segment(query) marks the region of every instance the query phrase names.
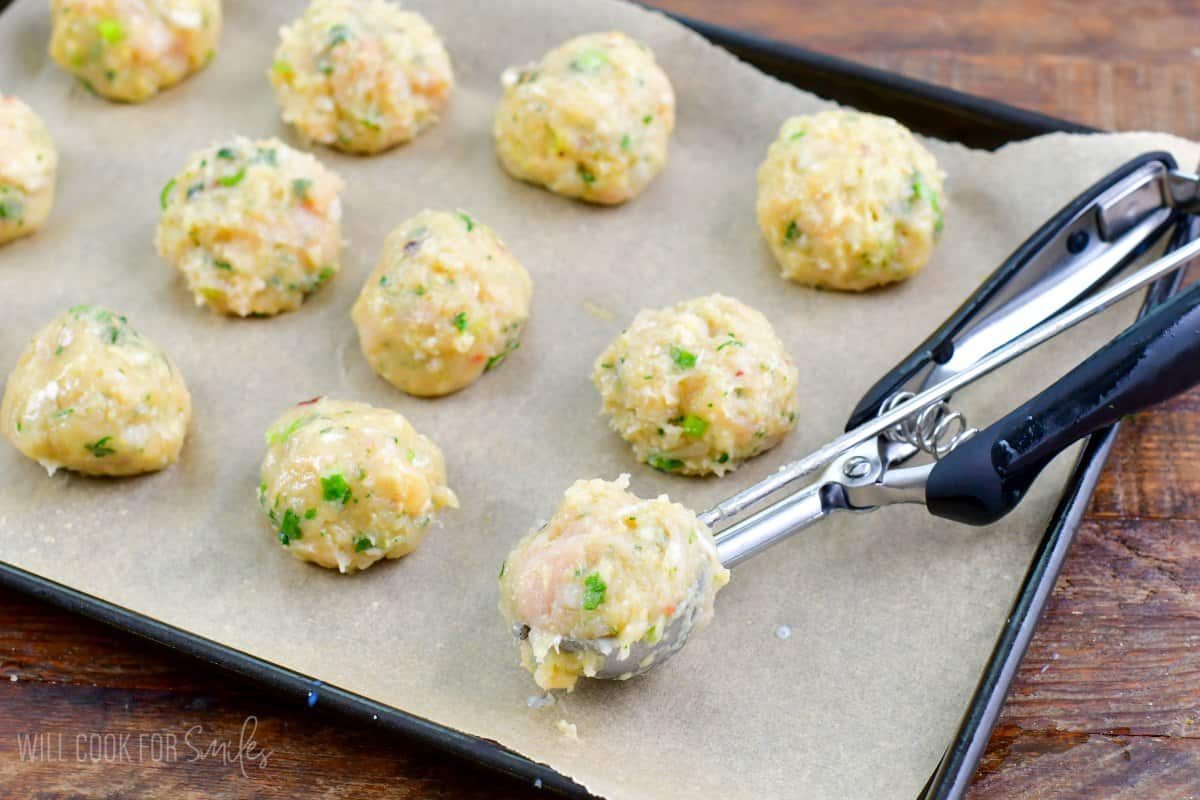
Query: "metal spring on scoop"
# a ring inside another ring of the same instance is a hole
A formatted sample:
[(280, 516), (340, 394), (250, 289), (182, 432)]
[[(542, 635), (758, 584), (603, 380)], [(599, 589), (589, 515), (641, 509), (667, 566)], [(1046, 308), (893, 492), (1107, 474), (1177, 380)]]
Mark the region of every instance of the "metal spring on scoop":
[[(939, 460), (979, 431), (969, 426), (964, 414), (951, 408), (946, 400), (940, 400), (888, 429), (883, 434), (887, 440), (898, 443), (906, 443), (932, 456), (935, 460)], [(903, 391), (896, 393), (883, 403), (880, 413), (886, 413), (916, 396), (913, 392)]]

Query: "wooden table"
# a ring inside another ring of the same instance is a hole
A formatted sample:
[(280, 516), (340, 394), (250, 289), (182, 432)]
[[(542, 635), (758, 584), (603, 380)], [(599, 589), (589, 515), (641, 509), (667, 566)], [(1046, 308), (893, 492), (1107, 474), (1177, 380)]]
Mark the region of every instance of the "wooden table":
[[(1127, 423), (1015, 684), (970, 795), (973, 800), (989, 798), (1200, 798), (1200, 393), (1195, 392)], [(531, 798), (545, 795), (469, 767), (408, 741), (294, 707), (215, 669), (14, 594), (0, 591), (0, 797), (336, 798)], [(805, 6), (792, 0), (656, 0), (663, 7), (1101, 127), (1161, 129), (1200, 139), (1200, 4), (1186, 0), (1118, 0), (1101, 5), (1083, 0), (953, 3), (844, 0)], [(22, 760), (16, 734), (33, 730), (62, 731), (61, 760), (56, 739), (39, 761)], [(253, 749), (238, 749), (246, 734), (271, 751), (265, 770)], [(81, 734), (85, 759), (91, 747), (111, 760), (78, 762), (75, 752)], [(169, 758), (170, 735), (175, 735), (176, 759)]]

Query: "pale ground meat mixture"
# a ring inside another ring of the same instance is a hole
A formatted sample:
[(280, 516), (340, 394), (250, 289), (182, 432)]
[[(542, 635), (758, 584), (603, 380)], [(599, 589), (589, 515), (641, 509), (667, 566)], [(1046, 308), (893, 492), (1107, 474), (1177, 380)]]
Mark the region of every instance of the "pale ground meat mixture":
[(387, 237), (379, 264), (368, 277), (352, 311), (364, 356), (379, 375), (402, 391), (419, 396), (437, 396), (463, 389), (488, 371), (496, 369), (519, 347), (521, 334), (530, 312), (532, 285), (529, 275), (492, 229), (465, 211), (450, 212), (425, 210), (402, 224)]
[(191, 415), (191, 399), (181, 374), (169, 357), (118, 313), (96, 306), (80, 305), (58, 316), (31, 340), (8, 379), (0, 411), (0, 431), (19, 451), (42, 464), (52, 475), (59, 467), (90, 475), (124, 476), (161, 470), (176, 461), (183, 446)]
[(624, 649), (643, 639), (653, 642), (685, 608), (699, 608), (695, 631), (712, 620), (715, 595), (729, 581), (729, 573), (719, 562), (712, 534), (693, 512), (663, 495), (647, 501), (628, 492), (628, 474), (615, 481), (581, 480), (570, 487), (549, 523), (522, 538), (499, 570), (500, 611), (509, 623), (529, 626), (529, 634), (521, 642), (522, 662), (543, 689), (572, 689), (579, 678), (593, 674), (601, 657), (597, 651), (573, 652), (558, 648), (562, 639), (589, 640), (608, 638)]
[(648, 47), (621, 32), (587, 34), (573, 39), (546, 54), (541, 61), (506, 71), (501, 78), (505, 93), (495, 113), (493, 128), (496, 150), (504, 169), (516, 178), (543, 186), (555, 193), (596, 203), (617, 205), (641, 193), (666, 164), (669, 139), (675, 125), (675, 100), (673, 88)]
[(349, 152), (367, 154), (376, 153), (412, 139), (436, 122), (455, 84), (450, 59), (435, 29), (419, 14), (403, 10), (389, 0), (314, 0), (301, 18), (280, 30), (280, 41), (269, 76), (282, 110), (283, 119), (309, 140)]
[(118, 101), (141, 102), (207, 65), (215, 58), (222, 25), (220, 0), (52, 0), (52, 35), (49, 53), (60, 66), (77, 77), (92, 92)]
[(833, 110), (787, 120), (759, 169), (757, 211), (760, 228), (785, 278), (813, 287), (859, 291), (906, 279), (925, 268), (942, 229), (945, 198), (942, 173), (933, 155), (905, 128), (893, 119), (848, 110)]
[(637, 459), (661, 471), (691, 475), (724, 474), (737, 468), (741, 462), (774, 447), (796, 424), (798, 371), (767, 319), (759, 312), (734, 299), (720, 294), (684, 301), (666, 309), (642, 311), (595, 361), (592, 378), (613, 429), (632, 446)]
[(39, 228), (48, 216), (54, 202), (58, 158), (56, 148), (44, 123), (32, 109), (18, 98), (0, 93), (0, 245), (29, 234)]
[(254, 141), (241, 137), (195, 154), (182, 172), (166, 183), (159, 198), (162, 211), (155, 242), (160, 255), (182, 273), (197, 305), (205, 305), (228, 316), (271, 315), (299, 308), (306, 296), (337, 274), (341, 244), (341, 180), (311, 155), (292, 149), (276, 139)]
[(442, 450), (397, 412), (364, 404), (323, 398), (294, 406), (277, 419), (266, 432), (267, 451), (262, 467), (258, 498), (279, 545), (296, 558), (345, 573), (365, 569), (381, 559), (397, 559), (415, 550), (435, 523), (439, 510), (459, 506), (454, 492), (448, 487)]

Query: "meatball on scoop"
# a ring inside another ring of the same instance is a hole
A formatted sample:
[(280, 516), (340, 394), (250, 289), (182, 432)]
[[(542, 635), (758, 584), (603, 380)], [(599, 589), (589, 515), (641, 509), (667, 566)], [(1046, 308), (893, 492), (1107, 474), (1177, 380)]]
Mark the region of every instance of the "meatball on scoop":
[(215, 56), (222, 25), (220, 0), (52, 0), (52, 34), (49, 53), (60, 66), (77, 77), (92, 92), (117, 101), (141, 102), (209, 64)]
[(176, 461), (183, 445), (191, 415), (191, 399), (180, 371), (164, 352), (130, 325), (125, 316), (97, 306), (79, 305), (58, 316), (32, 339), (9, 377), (0, 409), (0, 431), (19, 451), (43, 465), (52, 475), (59, 467), (90, 475), (125, 476), (161, 470)]
[(196, 302), (228, 316), (273, 315), (299, 308), (306, 296), (338, 273), (341, 244), (341, 179), (310, 155), (293, 149), (275, 139), (254, 141), (241, 137), (195, 154), (183, 171), (165, 185), (160, 196), (162, 211), (155, 242), (160, 256), (181, 271)]
[(297, 405), (277, 419), (266, 432), (267, 453), (262, 465), (259, 501), (281, 546), (297, 558), (345, 573), (365, 569), (381, 559), (397, 559), (417, 549), (442, 508), (459, 506), (455, 493), (447, 486), (443, 454), (437, 445), (421, 434), (399, 413), (361, 403), (323, 399)]
[(620, 32), (590, 34), (574, 38), (546, 54), (540, 62), (506, 70), (502, 77), (504, 95), (494, 115), (493, 132), (497, 154), (505, 170), (516, 178), (543, 186), (558, 194), (600, 204), (619, 204), (639, 195), (666, 164), (669, 138), (675, 125), (675, 98), (671, 83), (647, 46)]
[(497, 368), (519, 345), (519, 337), (529, 316), (532, 287), (530, 276), (497, 235), (467, 212), (424, 211), (396, 228), (386, 239), (380, 263), (369, 276), (351, 312), (358, 331), (362, 352), (376, 373), (401, 390), (417, 396), (440, 396), (462, 389), (477, 380), (484, 372)]
[(943, 175), (933, 155), (901, 124), (889, 118), (847, 110), (835, 110), (787, 119), (759, 169), (757, 211), (760, 228), (785, 278), (813, 287), (859, 291), (910, 278), (927, 265), (943, 226), (944, 195)]
[[(524, 536), (501, 567), (499, 581), (501, 614), (518, 630), (523, 664), (543, 689), (572, 689), (580, 677), (594, 676), (604, 661), (629, 655), (639, 641), (654, 643), (672, 626), (683, 622), (696, 631), (712, 620), (715, 595), (729, 580), (729, 572), (720, 564), (711, 532), (691, 511), (663, 496), (647, 501), (628, 492), (628, 474), (615, 481), (587, 480), (572, 484), (550, 522)], [(618, 677), (632, 677), (651, 666), (629, 657), (628, 672)]]
[(40, 117), (27, 105), (17, 98), (0, 94), (0, 244), (32, 233), (45, 221), (53, 205), (58, 158), (51, 136)]
[(796, 420), (798, 371), (765, 316), (731, 297), (713, 295), (686, 301), (664, 309), (640, 311), (631, 324), (595, 361), (592, 378), (614, 430), (631, 445), (637, 458), (660, 471), (691, 475), (724, 474), (737, 468), (741, 462), (773, 447), (793, 428)]
[(419, 14), (403, 10), (389, 0), (314, 0), (301, 18), (280, 30), (280, 41), (269, 76), (285, 120), (309, 140), (352, 153), (373, 154), (410, 140), (435, 123), (453, 88), (454, 80), (449, 57), (435, 29)]

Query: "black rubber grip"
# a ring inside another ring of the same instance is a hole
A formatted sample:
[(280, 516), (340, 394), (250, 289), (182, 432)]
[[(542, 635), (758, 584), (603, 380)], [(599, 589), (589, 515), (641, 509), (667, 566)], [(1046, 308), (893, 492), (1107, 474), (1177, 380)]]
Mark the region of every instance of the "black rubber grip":
[(931, 472), (926, 489), (927, 506), (934, 515), (973, 525), (985, 525), (999, 520), (1017, 506), (1038, 474), (1055, 456), (1076, 441), (1127, 416), (1164, 401), (1200, 383), (1200, 284), (1195, 284), (1150, 313), (1042, 393), (965, 442), (937, 463)]
[(846, 426), (847, 431), (862, 425), (878, 415), (884, 402), (906, 386), (911, 379), (932, 362), (945, 363), (953, 356), (955, 339), (978, 318), (982, 310), (1043, 250), (1059, 235), (1070, 221), (1114, 184), (1151, 162), (1158, 161), (1169, 169), (1177, 167), (1175, 159), (1166, 152), (1150, 152), (1134, 158), (1098, 181), (1063, 208), (1016, 249), (944, 323), (910, 354), (867, 391), (853, 411)]

